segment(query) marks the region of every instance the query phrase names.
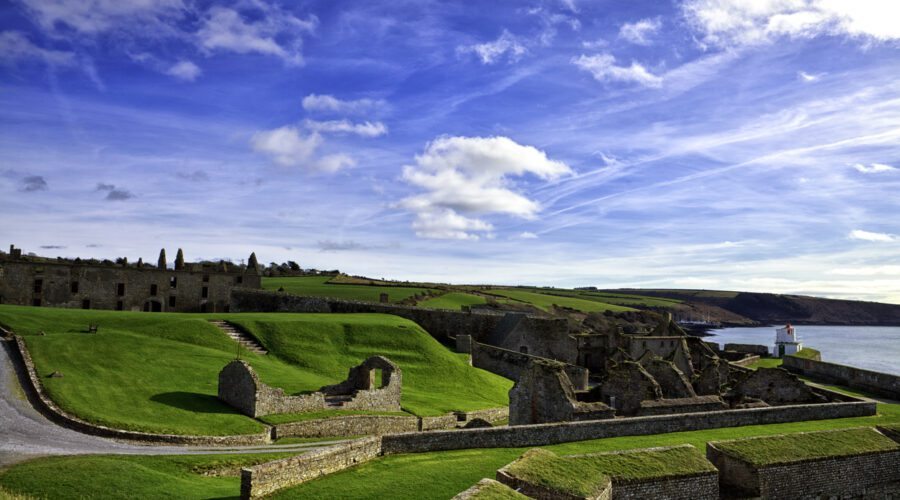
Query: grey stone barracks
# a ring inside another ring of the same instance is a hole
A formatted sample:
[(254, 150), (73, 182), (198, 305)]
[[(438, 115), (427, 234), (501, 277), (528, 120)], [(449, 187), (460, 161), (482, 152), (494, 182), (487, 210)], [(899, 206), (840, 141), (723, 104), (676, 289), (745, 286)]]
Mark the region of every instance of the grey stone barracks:
[(22, 254), (22, 250), (11, 246), (8, 254), (0, 252), (0, 304), (158, 312), (227, 312), (232, 289), (238, 287), (260, 289), (261, 281), (255, 254), (251, 254), (246, 266), (223, 262), (186, 263), (179, 248), (173, 268), (167, 266), (165, 249), (161, 250), (156, 266), (145, 264), (140, 260), (132, 265), (122, 258), (116, 262), (78, 259), (48, 258)]

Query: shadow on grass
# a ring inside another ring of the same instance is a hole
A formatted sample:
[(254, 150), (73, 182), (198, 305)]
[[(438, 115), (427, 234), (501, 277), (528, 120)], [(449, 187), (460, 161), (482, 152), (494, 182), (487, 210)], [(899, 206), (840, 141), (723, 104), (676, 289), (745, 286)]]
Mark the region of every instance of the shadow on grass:
[(162, 393), (152, 396), (149, 400), (184, 410), (201, 413), (210, 413), (233, 414), (237, 412), (214, 396), (196, 393), (179, 391), (173, 392)]

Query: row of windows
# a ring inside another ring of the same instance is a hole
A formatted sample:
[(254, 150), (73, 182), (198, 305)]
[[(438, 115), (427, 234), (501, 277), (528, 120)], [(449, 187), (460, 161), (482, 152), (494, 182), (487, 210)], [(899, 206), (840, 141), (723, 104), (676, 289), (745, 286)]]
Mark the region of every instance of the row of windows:
[[(82, 299), (82, 309), (91, 309), (91, 299)], [(168, 302), (168, 307), (172, 308), (176, 307), (176, 296), (170, 296)], [(38, 307), (42, 306), (42, 298), (34, 298), (31, 305)], [(124, 302), (120, 300), (116, 304), (115, 310), (120, 311), (124, 309)], [(155, 310), (159, 308), (158, 302), (154, 302), (145, 306), (145, 310), (151, 307)], [(201, 312), (206, 312), (207, 305), (205, 302), (200, 304)]]
[[(36, 295), (42, 293), (43, 285), (43, 279), (35, 279), (33, 290)], [(116, 289), (117, 296), (121, 297), (125, 295), (125, 283), (118, 283)], [(79, 293), (79, 281), (73, 281), (70, 285), (70, 293)], [(157, 296), (158, 292), (158, 284), (150, 284), (150, 296)], [(174, 289), (177, 287), (177, 277), (170, 277), (170, 287)], [(201, 290), (201, 298), (208, 298), (208, 287), (204, 286)], [(243, 277), (238, 277), (238, 283), (241, 283)], [(204, 276), (204, 281), (208, 281), (208, 276)], [(174, 301), (174, 297), (170, 297), (170, 302)], [(35, 301), (39, 301), (41, 299), (34, 299)]]

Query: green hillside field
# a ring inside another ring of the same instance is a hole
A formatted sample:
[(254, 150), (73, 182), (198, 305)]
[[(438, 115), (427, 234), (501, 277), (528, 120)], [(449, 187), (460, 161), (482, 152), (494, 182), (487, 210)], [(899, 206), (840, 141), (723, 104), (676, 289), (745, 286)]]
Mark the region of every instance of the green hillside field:
[(464, 306), (472, 306), (486, 304), (487, 300), (482, 296), (469, 293), (459, 292), (451, 292), (443, 295), (420, 302), (417, 305), (421, 307), (439, 309), (459, 310)]
[[(225, 319), (244, 326), (261, 341), (271, 354), (264, 356), (242, 351), (241, 358), (248, 361), (266, 384), (284, 388), (288, 394), (314, 390), (345, 379), (348, 369), (370, 356), (380, 354), (398, 363), (403, 371), (403, 409), (420, 416), (437, 415), (453, 411), (506, 406), (511, 381), (468, 365), (464, 354), (453, 353), (412, 322), (395, 316), (372, 314), (180, 314), (38, 308), (0, 305), (0, 321), (24, 338), (46, 390), (61, 408), (89, 421), (118, 428), (161, 433), (219, 435), (255, 433), (263, 430), (262, 423), (240, 414), (217, 399), (217, 376), (222, 367), (237, 356), (237, 344), (206, 320)], [(97, 334), (85, 333), (90, 323), (100, 325)], [(54, 370), (64, 375), (60, 378), (48, 377)]]
[(302, 276), (298, 277), (263, 277), (262, 282), (263, 288), (267, 290), (277, 290), (282, 287), (285, 292), (296, 295), (379, 302), (381, 293), (387, 293), (391, 302), (398, 302), (418, 294), (424, 294), (430, 290), (426, 288), (395, 286), (381, 286), (346, 284), (330, 284), (331, 276)]
[(608, 310), (616, 312), (623, 311), (630, 311), (635, 310), (630, 307), (608, 303), (597, 300), (586, 300), (581, 298), (553, 295), (520, 289), (506, 288), (495, 288), (485, 292), (485, 293), (514, 300), (523, 303), (530, 304), (540, 309), (548, 311), (552, 305), (568, 307), (585, 312), (603, 312)]

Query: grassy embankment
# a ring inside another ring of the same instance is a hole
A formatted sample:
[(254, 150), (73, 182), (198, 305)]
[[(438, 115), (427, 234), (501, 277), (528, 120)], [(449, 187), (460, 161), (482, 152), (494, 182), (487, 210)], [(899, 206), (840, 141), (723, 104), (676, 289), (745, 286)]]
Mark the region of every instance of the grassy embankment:
[(800, 433), (781, 436), (762, 437), (742, 441), (717, 443), (716, 447), (756, 466), (770, 465), (795, 461), (840, 456), (845, 454), (895, 450), (899, 447), (893, 440), (870, 428), (856, 428), (843, 430), (813, 433)]
[[(64, 409), (87, 420), (119, 428), (162, 433), (220, 435), (262, 432), (264, 425), (235, 411), (217, 399), (217, 376), (222, 367), (236, 357), (237, 344), (206, 320), (219, 317), (243, 325), (263, 343), (271, 354), (263, 356), (244, 351), (240, 357), (250, 362), (265, 383), (285, 389), (289, 394), (309, 391), (344, 380), (350, 367), (375, 354), (385, 355), (401, 366), (404, 382), (402, 405), (404, 410), (419, 415), (436, 415), (455, 410), (470, 410), (507, 405), (511, 381), (467, 365), (465, 356), (450, 351), (413, 323), (395, 316), (368, 314), (346, 315), (310, 314), (191, 314), (143, 313), (0, 306), (0, 322), (10, 326), (25, 339), (47, 392)], [(89, 322), (100, 325), (97, 334), (84, 333)], [(64, 375), (60, 378), (48, 377), (54, 370)]]
[(426, 288), (395, 286), (377, 286), (350, 284), (336, 284), (328, 283), (332, 276), (303, 276), (299, 277), (282, 277), (262, 278), (262, 287), (267, 290), (277, 290), (282, 287), (286, 293), (306, 296), (327, 297), (341, 299), (378, 302), (382, 293), (387, 293), (391, 302), (398, 302), (418, 294), (424, 294), (430, 290)]
[(417, 305), (421, 307), (439, 309), (459, 310), (464, 306), (475, 306), (487, 303), (487, 299), (483, 296), (462, 292), (450, 292), (443, 295), (420, 302)]
[(554, 305), (565, 307), (569, 307), (584, 312), (601, 312), (609, 310), (616, 312), (621, 311), (629, 311), (635, 309), (625, 306), (617, 305), (604, 302), (572, 297), (565, 297), (561, 296), (516, 289), (500, 289), (496, 288), (484, 292), (491, 295), (510, 299), (532, 305), (540, 309), (547, 311)]

